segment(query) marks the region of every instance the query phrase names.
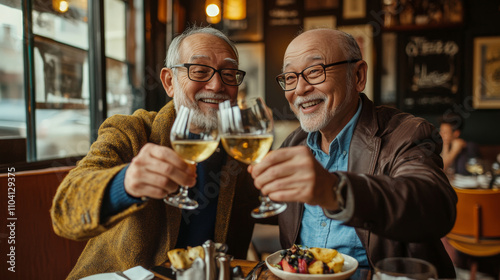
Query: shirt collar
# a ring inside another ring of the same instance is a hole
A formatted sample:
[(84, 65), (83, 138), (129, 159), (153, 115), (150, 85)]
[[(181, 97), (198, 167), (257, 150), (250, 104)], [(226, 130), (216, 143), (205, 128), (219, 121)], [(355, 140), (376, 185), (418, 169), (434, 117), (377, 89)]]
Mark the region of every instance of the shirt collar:
[[(359, 100), (358, 108), (355, 114), (351, 119), (330, 144), (329, 149), (329, 153), (331, 154), (336, 143), (338, 143), (338, 149), (342, 151), (343, 150), (348, 150), (351, 141), (355, 126), (360, 115), (362, 107), (362, 100), (360, 97)], [(319, 131), (309, 132), (307, 139), (307, 144), (313, 152), (317, 152), (322, 151), (320, 145), (320, 139), (321, 135)]]

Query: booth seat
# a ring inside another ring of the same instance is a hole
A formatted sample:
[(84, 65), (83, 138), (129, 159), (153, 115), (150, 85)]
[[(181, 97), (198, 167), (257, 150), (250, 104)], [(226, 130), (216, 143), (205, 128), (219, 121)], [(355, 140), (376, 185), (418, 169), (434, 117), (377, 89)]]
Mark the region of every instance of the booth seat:
[(0, 234), (0, 242), (1, 248), (0, 261), (4, 268), (0, 272), (0, 279), (7, 279), (56, 280), (65, 279), (75, 264), (86, 243), (73, 241), (57, 236), (53, 230), (49, 211), (51, 207), (53, 198), (61, 181), (73, 167), (60, 167), (31, 171), (16, 172), (14, 166), (1, 171), (0, 178), (0, 198), (0, 219), (2, 223)]

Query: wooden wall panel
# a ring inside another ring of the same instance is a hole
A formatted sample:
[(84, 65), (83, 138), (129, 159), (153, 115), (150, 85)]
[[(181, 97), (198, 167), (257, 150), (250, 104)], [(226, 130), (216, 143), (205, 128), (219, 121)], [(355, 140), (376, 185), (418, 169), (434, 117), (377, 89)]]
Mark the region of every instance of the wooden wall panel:
[[(38, 171), (12, 172), (15, 176), (9, 176), (8, 170), (1, 170), (0, 179), (0, 262), (0, 279), (32, 279), (54, 280), (65, 279), (77, 260), (86, 243), (73, 241), (57, 236), (53, 230), (49, 211), (58, 186), (64, 177), (72, 167), (42, 169)], [(9, 216), (9, 191), (8, 186), (9, 178), (16, 178), (9, 181), (15, 183), (15, 208), (13, 216)], [(7, 263), (11, 246), (15, 246), (15, 273), (8, 270), (11, 265)], [(15, 230), (11, 232), (7, 226), (11, 222), (15, 222)], [(9, 237), (14, 234), (16, 244), (8, 244)], [(16, 220), (7, 220), (10, 218), (16, 218)]]

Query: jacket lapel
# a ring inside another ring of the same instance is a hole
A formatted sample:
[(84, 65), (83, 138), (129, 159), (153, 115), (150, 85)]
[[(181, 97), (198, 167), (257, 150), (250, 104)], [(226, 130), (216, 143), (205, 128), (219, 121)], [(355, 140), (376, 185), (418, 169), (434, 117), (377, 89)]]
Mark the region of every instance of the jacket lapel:
[(376, 136), (378, 129), (377, 119), (373, 111), (373, 103), (363, 94), (360, 95), (363, 103), (361, 114), (353, 134), (350, 146), (348, 164), (348, 171), (372, 175), (375, 171), (376, 163), (380, 151), (381, 139)]
[(175, 110), (173, 101), (170, 101), (160, 110), (156, 116), (152, 125), (150, 138), (149, 141), (163, 146), (171, 147), (170, 138), (170, 131), (176, 116), (176, 112)]
[[(372, 101), (367, 98), (364, 94), (361, 94), (363, 105), (360, 117), (354, 131), (350, 146), (348, 164), (348, 171), (372, 175), (375, 173), (376, 162), (379, 155), (381, 143), (381, 138), (376, 135), (378, 128), (377, 118), (374, 113), (374, 106)], [(369, 247), (369, 243), (370, 231), (360, 228), (354, 228), (358, 236), (368, 253)]]
[(226, 243), (228, 230), (229, 225), (232, 211), (234, 197), (236, 185), (236, 176), (231, 176), (232, 173), (230, 169), (234, 166), (235, 160), (229, 156), (227, 156), (226, 163), (223, 167), (220, 173), (220, 185), (218, 201), (217, 206), (217, 211), (215, 229), (215, 242), (220, 243)]
[[(176, 247), (177, 241), (182, 215), (181, 209), (165, 204), (165, 215), (167, 218), (167, 230), (168, 232), (167, 237), (168, 251)], [(166, 254), (168, 252), (165, 252), (165, 256)]]

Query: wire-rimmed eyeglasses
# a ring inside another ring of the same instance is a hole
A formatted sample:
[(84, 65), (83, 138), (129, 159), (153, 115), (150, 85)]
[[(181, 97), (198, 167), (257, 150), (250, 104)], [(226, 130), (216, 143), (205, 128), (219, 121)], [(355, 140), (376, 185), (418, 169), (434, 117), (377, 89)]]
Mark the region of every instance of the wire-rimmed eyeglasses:
[(185, 63), (183, 64), (175, 65), (170, 68), (187, 67), (188, 78), (193, 81), (202, 82), (206, 82), (210, 80), (216, 72), (220, 75), (222, 82), (227, 85), (234, 86), (239, 86), (243, 81), (246, 72), (238, 69), (228, 68), (219, 69), (219, 70), (209, 66), (200, 64), (195, 64)]
[(310, 66), (304, 69), (300, 73), (294, 72), (286, 72), (276, 76), (276, 80), (283, 90), (287, 91), (294, 90), (298, 83), (299, 76), (302, 75), (302, 76), (306, 82), (312, 85), (316, 85), (322, 83), (326, 80), (326, 68), (338, 65), (349, 63), (356, 63), (362, 59), (350, 59), (352, 60), (347, 60), (329, 64), (326, 65), (322, 63)]

